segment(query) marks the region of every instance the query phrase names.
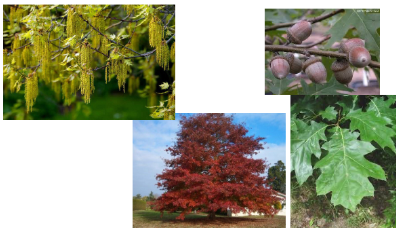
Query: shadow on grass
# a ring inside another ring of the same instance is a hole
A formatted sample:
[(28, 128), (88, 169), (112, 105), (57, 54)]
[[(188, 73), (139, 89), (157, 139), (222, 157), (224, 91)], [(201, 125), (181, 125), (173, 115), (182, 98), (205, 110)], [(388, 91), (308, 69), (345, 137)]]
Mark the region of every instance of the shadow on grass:
[(162, 219), (160, 216), (160, 212), (154, 211), (133, 211), (133, 221), (134, 227), (195, 227), (208, 226), (231, 227), (269, 227), (273, 228), (280, 227), (285, 227), (286, 221), (284, 216), (276, 216), (272, 217), (256, 216), (234, 217), (230, 217), (219, 215), (214, 219), (208, 219), (207, 214), (203, 213), (192, 214), (186, 215), (184, 221), (174, 219), (180, 214), (178, 213), (171, 213), (164, 212)]

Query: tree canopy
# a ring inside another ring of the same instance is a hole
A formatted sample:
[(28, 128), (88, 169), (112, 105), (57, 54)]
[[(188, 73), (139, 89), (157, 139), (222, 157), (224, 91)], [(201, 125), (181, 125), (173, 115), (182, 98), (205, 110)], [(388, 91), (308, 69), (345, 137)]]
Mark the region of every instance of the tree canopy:
[(280, 160), (278, 162), (273, 165), (275, 166), (270, 167), (268, 171), (268, 174), (269, 184), (272, 188), (273, 189), (285, 194), (286, 192), (286, 171), (284, 163)]
[(272, 195), (272, 191), (265, 177), (260, 175), (265, 173), (268, 167), (266, 160), (251, 158), (263, 148), (262, 137), (248, 136), (248, 130), (241, 124), (233, 124), (233, 117), (229, 117), (222, 114), (198, 114), (190, 117), (183, 116), (180, 122), (181, 127), (178, 133), (176, 143), (166, 150), (174, 158), (165, 160), (166, 168), (162, 173), (157, 175), (158, 187), (166, 191), (155, 202), (155, 210), (172, 212), (177, 211), (183, 211), (176, 219), (182, 219), (193, 210), (209, 212), (209, 218), (214, 218), (217, 210), (226, 211), (228, 207), (233, 213), (249, 210), (272, 215), (277, 211), (272, 205), (278, 200)]
[[(174, 119), (175, 113), (175, 94), (174, 90), (175, 66), (175, 5), (170, 5), (12, 5), (4, 7), (3, 52), (3, 72), (4, 92), (21, 93), (22, 86), (26, 105), (25, 112), (32, 112), (37, 98), (45, 86), (53, 90), (58, 102), (66, 106), (76, 106), (80, 100), (88, 104), (92, 100), (98, 81), (102, 81), (108, 84), (117, 81), (118, 90), (131, 93), (135, 91), (143, 98), (147, 98), (152, 118)], [(158, 102), (156, 96), (160, 93), (169, 97)]]

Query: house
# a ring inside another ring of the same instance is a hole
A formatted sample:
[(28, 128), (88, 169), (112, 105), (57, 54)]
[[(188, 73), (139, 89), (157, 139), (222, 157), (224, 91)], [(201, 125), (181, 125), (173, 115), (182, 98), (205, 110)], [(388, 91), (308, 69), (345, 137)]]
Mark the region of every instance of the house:
[[(286, 195), (277, 191), (273, 190), (274, 194), (275, 197), (278, 198), (280, 203), (281, 203), (282, 207), (282, 209), (275, 215), (286, 216)], [(231, 210), (227, 209), (227, 216), (232, 217), (248, 216), (249, 214), (246, 212), (232, 213)], [(251, 212), (251, 215), (262, 215), (261, 213), (255, 212)]]

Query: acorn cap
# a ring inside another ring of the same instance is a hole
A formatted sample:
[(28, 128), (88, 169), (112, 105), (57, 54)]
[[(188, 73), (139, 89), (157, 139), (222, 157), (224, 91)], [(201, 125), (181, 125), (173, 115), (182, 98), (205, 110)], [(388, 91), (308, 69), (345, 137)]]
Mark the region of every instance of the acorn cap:
[(349, 62), (345, 59), (337, 59), (337, 60), (333, 62), (331, 66), (331, 70), (334, 72), (338, 72), (344, 70), (349, 67)]
[(344, 41), (343, 40), (340, 44), (339, 52), (347, 53), (353, 48), (358, 46), (365, 47), (365, 40), (358, 38), (354, 38)]
[(288, 63), (288, 59), (285, 57), (281, 55), (276, 55), (278, 56), (275, 56), (271, 59), (270, 64), (271, 67), (271, 62), (276, 59), (283, 59), (287, 61)]
[(292, 43), (296, 44), (300, 44), (303, 42), (297, 38), (297, 37), (292, 34), (290, 30), (292, 28), (288, 28), (287, 31), (287, 39), (291, 41)]
[(311, 57), (311, 58), (307, 60), (303, 63), (303, 67), (302, 68), (304, 72), (306, 68), (310, 65), (316, 62), (321, 62), (321, 59), (316, 57)]
[(285, 57), (291, 67), (293, 65), (295, 58), (294, 54), (290, 53), (288, 53)]

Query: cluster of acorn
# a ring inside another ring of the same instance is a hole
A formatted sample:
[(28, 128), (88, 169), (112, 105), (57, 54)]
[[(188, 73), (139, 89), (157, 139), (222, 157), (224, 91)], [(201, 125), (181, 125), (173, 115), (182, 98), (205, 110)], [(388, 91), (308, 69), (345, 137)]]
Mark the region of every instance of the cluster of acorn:
[[(292, 53), (288, 53), (286, 56), (278, 55), (272, 58), (270, 62), (271, 71), (276, 78), (281, 79), (285, 78), (290, 73), (295, 74), (300, 72), (303, 70), (312, 82), (321, 84), (326, 82), (327, 75), (326, 70), (319, 57), (311, 57), (303, 63), (300, 59), (295, 57)], [(358, 38), (354, 38), (349, 40), (341, 42), (339, 52), (347, 54), (347, 59), (338, 59), (331, 65), (331, 69), (334, 73), (336, 80), (343, 84), (347, 84), (352, 80), (353, 74), (350, 64), (359, 68), (367, 66), (371, 62), (371, 57), (368, 51), (365, 47), (365, 41)], [(300, 44), (310, 36), (312, 32), (312, 27), (310, 22), (306, 21), (300, 21), (287, 30), (287, 37), (290, 43)]]

